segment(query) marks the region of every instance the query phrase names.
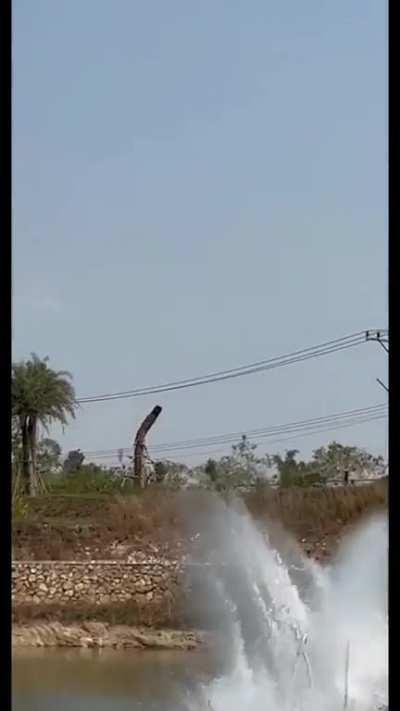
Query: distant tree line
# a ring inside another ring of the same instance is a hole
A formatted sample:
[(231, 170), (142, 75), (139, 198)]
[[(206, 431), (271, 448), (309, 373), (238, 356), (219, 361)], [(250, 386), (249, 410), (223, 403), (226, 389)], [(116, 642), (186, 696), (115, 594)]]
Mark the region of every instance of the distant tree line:
[[(121, 452), (118, 465), (108, 467), (85, 461), (85, 454), (80, 450), (71, 450), (63, 460), (60, 446), (54, 439), (39, 436), (39, 426), (46, 432), (51, 424), (57, 422), (64, 426), (75, 416), (77, 408), (71, 374), (65, 371), (55, 371), (48, 367), (48, 358), (41, 360), (34, 353), (30, 360), (12, 365), (12, 461), (13, 475), (22, 494), (35, 495), (47, 488), (80, 492), (93, 491), (133, 490), (135, 486), (131, 456), (126, 466)], [(256, 455), (257, 446), (244, 435), (233, 445), (230, 454), (217, 459), (211, 458), (204, 464), (193, 467), (167, 460), (155, 462), (152, 483), (173, 488), (199, 486), (221, 491), (259, 486), (301, 487), (326, 485), (331, 483), (350, 484), (361, 479), (374, 479), (384, 476), (386, 469), (384, 460), (360, 448), (333, 442), (314, 451), (309, 461), (301, 460), (297, 449), (289, 449), (283, 454)]]

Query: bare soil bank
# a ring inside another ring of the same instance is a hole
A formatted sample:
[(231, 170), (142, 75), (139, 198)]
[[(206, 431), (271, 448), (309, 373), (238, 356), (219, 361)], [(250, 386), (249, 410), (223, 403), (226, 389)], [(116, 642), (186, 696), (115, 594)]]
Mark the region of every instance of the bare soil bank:
[[(46, 496), (27, 500), (24, 516), (13, 521), (13, 558), (21, 560), (49, 560), (128, 559), (132, 555), (137, 562), (152, 555), (180, 558), (191, 545), (192, 538), (202, 534), (196, 528), (190, 513), (206, 506), (210, 495), (200, 491), (170, 491), (156, 486), (129, 496), (92, 495), (82, 496)], [(329, 488), (299, 488), (277, 489), (262, 487), (241, 496), (252, 516), (263, 526), (276, 521), (296, 539), (307, 555), (323, 560), (334, 551), (345, 530), (363, 516), (387, 508), (387, 480), (367, 485)]]
[(206, 633), (182, 630), (153, 630), (146, 628), (130, 627), (126, 625), (110, 625), (93, 621), (68, 625), (57, 622), (42, 622), (29, 625), (14, 625), (12, 632), (12, 647), (70, 647), (93, 648), (110, 648), (119, 649), (124, 648), (178, 650), (193, 650), (206, 645), (210, 638)]

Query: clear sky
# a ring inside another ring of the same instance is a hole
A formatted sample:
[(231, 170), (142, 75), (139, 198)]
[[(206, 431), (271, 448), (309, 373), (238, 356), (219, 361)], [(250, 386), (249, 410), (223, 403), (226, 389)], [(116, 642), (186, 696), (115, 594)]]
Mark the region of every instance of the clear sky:
[[(72, 371), (77, 394), (83, 396), (144, 386), (232, 367), (305, 347), (367, 328), (387, 327), (387, 130), (386, 3), (375, 0), (236, 0), (145, 0), (13, 0), (13, 344), (15, 360), (35, 353), (49, 357), (51, 367)], [(315, 417), (386, 401), (375, 377), (386, 380), (387, 357), (378, 344), (370, 343), (349, 351), (257, 375), (164, 395), (84, 406), (64, 435), (54, 430), (63, 448), (90, 450), (129, 446), (139, 420), (157, 403), (165, 408), (151, 436), (152, 443), (240, 431)], [(261, 453), (295, 445), (305, 457), (316, 447), (334, 438), (385, 453), (386, 425), (382, 421), (258, 448)]]

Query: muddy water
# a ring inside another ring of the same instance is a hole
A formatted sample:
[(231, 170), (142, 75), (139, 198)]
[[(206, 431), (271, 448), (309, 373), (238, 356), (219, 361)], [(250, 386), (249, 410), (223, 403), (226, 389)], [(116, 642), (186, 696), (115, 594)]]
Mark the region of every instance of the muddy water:
[(195, 683), (200, 680), (206, 681), (222, 671), (221, 665), (216, 656), (206, 652), (123, 651), (61, 650), (27, 649), (16, 651), (13, 656), (13, 711), (137, 711), (179, 711), (184, 708), (185, 695), (189, 694)]

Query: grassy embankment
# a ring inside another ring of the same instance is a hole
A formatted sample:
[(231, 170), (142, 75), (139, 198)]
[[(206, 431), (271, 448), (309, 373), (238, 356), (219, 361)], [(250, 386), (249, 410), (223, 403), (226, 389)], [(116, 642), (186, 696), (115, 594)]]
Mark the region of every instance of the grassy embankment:
[[(112, 558), (114, 542), (125, 544), (131, 550), (164, 554), (181, 552), (191, 532), (186, 507), (203, 505), (207, 498), (199, 492), (176, 492), (154, 487), (140, 493), (126, 496), (105, 494), (55, 495), (25, 501), (20, 508), (21, 513), (15, 516), (13, 526), (13, 554), (15, 559), (36, 560), (63, 560)], [(253, 518), (262, 525), (270, 521), (278, 521), (300, 543), (307, 554), (322, 560), (332, 553), (344, 532), (364, 516), (387, 508), (387, 481), (357, 487), (319, 488), (261, 489), (242, 496)], [(114, 606), (74, 605), (68, 609), (55, 605), (46, 608), (38, 605), (15, 607), (13, 614), (15, 622), (23, 623), (40, 619), (49, 619), (67, 622), (94, 619), (115, 624), (122, 624), (182, 627), (194, 622), (187, 619), (183, 601), (177, 599), (173, 609), (141, 609), (132, 602)]]

